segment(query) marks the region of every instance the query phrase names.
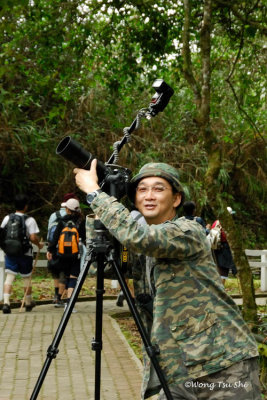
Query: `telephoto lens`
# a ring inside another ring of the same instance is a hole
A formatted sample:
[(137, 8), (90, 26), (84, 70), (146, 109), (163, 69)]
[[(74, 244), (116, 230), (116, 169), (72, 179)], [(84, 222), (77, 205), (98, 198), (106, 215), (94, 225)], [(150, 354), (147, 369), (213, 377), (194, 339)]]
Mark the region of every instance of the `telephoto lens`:
[[(69, 136), (66, 136), (58, 145), (56, 149), (56, 154), (61, 156), (67, 160), (73, 163), (76, 167), (84, 169), (89, 170), (91, 165), (92, 160), (96, 158), (89, 152), (84, 149), (80, 143), (73, 139)], [(107, 171), (105, 165), (101, 161), (97, 160), (97, 172), (98, 178), (100, 182), (104, 179)]]

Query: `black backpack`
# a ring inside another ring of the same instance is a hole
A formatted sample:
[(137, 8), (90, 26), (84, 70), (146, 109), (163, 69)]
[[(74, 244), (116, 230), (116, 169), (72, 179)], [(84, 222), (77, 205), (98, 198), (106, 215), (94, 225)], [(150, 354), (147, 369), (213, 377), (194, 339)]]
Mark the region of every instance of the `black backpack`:
[(30, 241), (26, 234), (26, 226), (25, 222), (28, 217), (27, 215), (10, 214), (9, 219), (4, 229), (5, 230), (4, 237), (2, 244), (2, 247), (6, 255), (11, 256), (20, 256), (26, 253), (31, 247)]

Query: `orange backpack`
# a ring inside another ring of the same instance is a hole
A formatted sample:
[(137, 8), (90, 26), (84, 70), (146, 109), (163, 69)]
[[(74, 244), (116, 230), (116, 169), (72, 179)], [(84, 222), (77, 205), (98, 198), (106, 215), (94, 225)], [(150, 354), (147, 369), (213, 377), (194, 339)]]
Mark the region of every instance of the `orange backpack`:
[(58, 244), (58, 255), (63, 258), (72, 258), (78, 255), (79, 251), (79, 234), (76, 226), (73, 221), (67, 221), (69, 222), (64, 222), (65, 227), (62, 230), (59, 237)]

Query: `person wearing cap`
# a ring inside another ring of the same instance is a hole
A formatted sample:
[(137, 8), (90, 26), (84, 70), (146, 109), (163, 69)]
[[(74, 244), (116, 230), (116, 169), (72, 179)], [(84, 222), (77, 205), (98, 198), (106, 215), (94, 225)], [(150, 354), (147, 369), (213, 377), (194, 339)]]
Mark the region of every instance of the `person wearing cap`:
[[(52, 241), (48, 243), (47, 252), (47, 258), (49, 262), (53, 259), (58, 259), (57, 252), (57, 247), (60, 234), (62, 230), (65, 226), (66, 222), (73, 221), (75, 224), (79, 233), (79, 236), (84, 244), (85, 240), (85, 222), (81, 212), (80, 204), (78, 200), (74, 198), (70, 198), (64, 202), (66, 213), (59, 221), (56, 227), (53, 237)], [(57, 273), (61, 276), (62, 272), (66, 280), (67, 298), (67, 303), (74, 289), (80, 270), (80, 260), (78, 255), (76, 259), (70, 260), (58, 260), (59, 264), (57, 267)], [(60, 297), (59, 302), (60, 305), (65, 304)]]
[[(166, 163), (149, 163), (143, 166), (138, 174), (132, 178), (128, 195), (138, 211), (144, 216), (147, 224), (139, 224), (131, 215), (130, 211), (114, 198), (100, 190), (96, 170), (96, 160), (94, 160), (89, 171), (78, 169), (74, 170), (78, 187), (87, 194), (87, 201), (94, 213), (117, 240), (130, 251), (141, 256), (145, 262), (140, 262), (137, 269), (133, 265), (133, 275), (136, 300), (146, 290), (145, 294), (151, 296), (152, 322), (149, 330), (152, 344), (159, 348), (158, 360), (174, 400), (187, 399), (261, 399), (260, 389), (257, 345), (254, 338), (231, 297), (226, 294), (212, 257), (205, 231), (197, 221), (177, 216), (177, 209), (183, 204), (184, 194), (177, 170)], [(149, 359), (145, 355), (143, 382), (141, 398), (147, 398), (159, 392), (159, 400), (166, 399)]]
[(73, 193), (67, 193), (63, 196), (63, 200), (58, 211), (53, 212), (50, 216), (48, 222), (48, 231), (53, 223), (57, 218), (58, 216), (63, 217), (65, 214), (66, 216), (66, 211), (65, 207), (66, 203), (67, 200), (73, 198), (78, 199), (76, 195)]
[[(61, 297), (63, 294), (65, 290), (65, 286), (66, 284), (64, 275), (57, 272), (50, 268), (50, 264), (48, 261), (48, 270), (51, 270), (51, 272), (54, 282), (54, 296), (53, 303), (55, 307), (59, 307), (64, 306), (63, 302), (61, 301)], [(53, 226), (56, 225), (61, 218), (66, 215), (66, 211), (65, 204), (66, 206), (66, 201), (72, 198), (76, 198), (77, 200), (77, 196), (73, 193), (67, 193), (63, 196), (63, 200), (60, 206), (60, 209), (52, 213), (49, 218), (48, 223), (47, 236), (47, 240), (49, 243), (51, 229), (53, 229)]]

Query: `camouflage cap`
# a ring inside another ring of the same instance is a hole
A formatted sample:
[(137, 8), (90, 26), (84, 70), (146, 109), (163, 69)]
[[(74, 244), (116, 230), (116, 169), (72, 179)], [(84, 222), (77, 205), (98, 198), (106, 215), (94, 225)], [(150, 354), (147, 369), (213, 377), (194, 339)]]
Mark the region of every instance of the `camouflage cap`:
[(138, 174), (133, 177), (129, 186), (128, 196), (133, 203), (135, 198), (135, 190), (138, 182), (144, 178), (158, 176), (167, 180), (172, 186), (175, 192), (178, 192), (182, 194), (182, 200), (180, 206), (183, 202), (184, 196), (183, 188), (179, 180), (179, 174), (177, 170), (169, 164), (163, 163), (148, 163), (143, 166), (140, 170)]

